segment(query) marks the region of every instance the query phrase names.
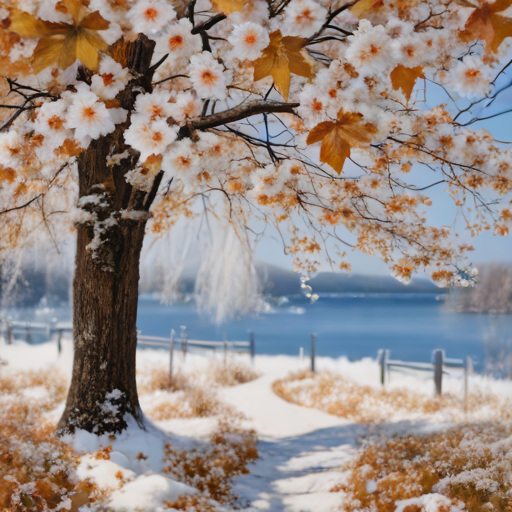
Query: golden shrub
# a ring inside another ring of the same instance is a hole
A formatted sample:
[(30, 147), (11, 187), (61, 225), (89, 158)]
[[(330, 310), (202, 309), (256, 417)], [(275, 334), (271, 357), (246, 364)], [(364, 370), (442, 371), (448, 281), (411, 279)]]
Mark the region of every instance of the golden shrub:
[(247, 466), (258, 458), (255, 433), (251, 431), (240, 430), (232, 421), (224, 421), (219, 424), (219, 428), (214, 432), (207, 444), (186, 450), (166, 444), (164, 461), (168, 464), (163, 471), (173, 475), (179, 481), (195, 487), (200, 491), (200, 495), (183, 498), (177, 502), (167, 504), (171, 508), (176, 508), (180, 510), (196, 510), (201, 512), (209, 509), (205, 508), (209, 502), (212, 507), (211, 499), (223, 504), (235, 504), (238, 498), (232, 492), (232, 482), (234, 477), (249, 473)]
[[(488, 509), (497, 512), (510, 512), (512, 508), (512, 483), (509, 477), (512, 471), (512, 438), (510, 428), (488, 424), (470, 424), (430, 435), (408, 435), (389, 439), (381, 437), (367, 439), (358, 457), (347, 465), (350, 475), (347, 483), (333, 488), (332, 492), (345, 492), (349, 496), (345, 508), (346, 512), (365, 510), (376, 510), (380, 512), (395, 512), (397, 501), (418, 498), (423, 495), (433, 493), (443, 494), (454, 503), (462, 502), (468, 512), (481, 512)], [(424, 512), (420, 506), (412, 504), (405, 508), (406, 512)], [(370, 488), (368, 482), (374, 483)]]

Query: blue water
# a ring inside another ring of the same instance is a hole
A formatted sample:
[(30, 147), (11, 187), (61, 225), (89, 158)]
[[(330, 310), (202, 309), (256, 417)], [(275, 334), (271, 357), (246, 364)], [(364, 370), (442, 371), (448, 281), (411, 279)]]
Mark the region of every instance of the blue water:
[(182, 325), (186, 325), (189, 338), (208, 340), (247, 340), (249, 331), (255, 331), (256, 353), (298, 355), (301, 346), (306, 354), (310, 352), (311, 333), (316, 333), (316, 351), (318, 355), (337, 357), (344, 355), (353, 360), (365, 357), (376, 357), (378, 349), (390, 349), (393, 358), (412, 361), (430, 361), (432, 350), (439, 348), (445, 349), (447, 357), (460, 358), (470, 355), (475, 362), (477, 369), (481, 368), (484, 357), (484, 339), (492, 334), (507, 339), (512, 335), (512, 315), (497, 315), (458, 313), (447, 311), (443, 303), (433, 295), (400, 295), (348, 296), (325, 296), (312, 304), (305, 298), (290, 299), (289, 303), (274, 307), (273, 312), (233, 321), (223, 326), (215, 326), (206, 318), (199, 317), (192, 304), (168, 306), (147, 298), (141, 298), (139, 302), (138, 327), (143, 333), (167, 337), (173, 328), (178, 334)]
[[(248, 340), (250, 330), (254, 332), (257, 353), (298, 355), (302, 346), (306, 355), (310, 353), (311, 333), (316, 333), (316, 351), (319, 356), (346, 356), (351, 360), (376, 356), (379, 349), (389, 349), (393, 358), (411, 361), (430, 362), (432, 350), (439, 348), (445, 349), (447, 357), (456, 358), (471, 356), (481, 371), (484, 359), (484, 340), (490, 336), (504, 340), (512, 338), (512, 315), (499, 315), (456, 313), (448, 311), (441, 300), (430, 294), (416, 295), (374, 295), (358, 296), (340, 295), (324, 296), (312, 304), (305, 298), (291, 298), (288, 303), (273, 306), (272, 311), (236, 320), (222, 326), (217, 326), (197, 313), (192, 303), (168, 306), (148, 297), (140, 297), (137, 324), (142, 334), (169, 337), (172, 328), (179, 335), (181, 326), (186, 326), (189, 339), (220, 341), (224, 339), (233, 341)], [(13, 316), (23, 320), (46, 321), (51, 317), (69, 321), (70, 313), (68, 308), (58, 310), (16, 311)]]

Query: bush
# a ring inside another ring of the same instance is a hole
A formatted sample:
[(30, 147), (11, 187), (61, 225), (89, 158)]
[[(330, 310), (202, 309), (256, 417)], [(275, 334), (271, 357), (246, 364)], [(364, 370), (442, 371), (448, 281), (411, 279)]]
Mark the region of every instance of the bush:
[(147, 410), (146, 413), (152, 419), (159, 421), (175, 418), (209, 417), (221, 414), (230, 414), (230, 408), (220, 402), (214, 390), (200, 386), (194, 386), (182, 392), (177, 393), (173, 396), (165, 396), (158, 400), (158, 404)]
[[(465, 415), (461, 397), (448, 393), (435, 397), (428, 396), (405, 389), (378, 389), (357, 384), (331, 372), (312, 373), (308, 371), (301, 371), (273, 383), (274, 392), (283, 399), (298, 405), (319, 409), (331, 414), (363, 423), (371, 423), (387, 421), (393, 418), (405, 418), (411, 414), (430, 415), (438, 413), (448, 413), (451, 419), (463, 419)], [(508, 421), (512, 412), (505, 402), (495, 395), (473, 392), (468, 397), (468, 414), (477, 414), (484, 410), (501, 420)]]
[(207, 379), (212, 382), (220, 386), (227, 387), (243, 384), (254, 380), (261, 375), (251, 366), (238, 358), (227, 358), (224, 360), (215, 360), (210, 363), (207, 373)]
[(78, 457), (69, 446), (56, 438), (53, 426), (44, 421), (44, 413), (53, 409), (65, 398), (67, 387), (65, 379), (60, 375), (52, 371), (41, 372), (27, 371), (14, 372), (3, 368), (0, 381), (0, 510), (7, 512), (54, 511), (65, 505), (70, 512), (76, 512), (79, 507), (94, 501), (97, 490), (93, 484), (87, 481), (80, 481), (74, 472), (79, 462)]
[(220, 422), (218, 430), (211, 437), (208, 444), (187, 450), (180, 449), (170, 445), (166, 445), (164, 461), (168, 464), (164, 470), (179, 481), (197, 488), (200, 492), (200, 496), (187, 496), (174, 503), (169, 503), (168, 507), (180, 510), (195, 510), (202, 512), (209, 510), (215, 510), (212, 500), (222, 504), (235, 505), (239, 498), (232, 493), (232, 482), (235, 477), (249, 472), (247, 466), (258, 458), (255, 433), (239, 429), (233, 422)]
[[(399, 509), (405, 512), (420, 512), (428, 510), (450, 511), (450, 506), (462, 502), (467, 512), (481, 512), (485, 511), (508, 512), (512, 509), (512, 483), (509, 478), (512, 471), (512, 439), (510, 430), (491, 424), (472, 424), (427, 436), (405, 436), (389, 439), (378, 437), (367, 439), (359, 456), (346, 467), (350, 472), (348, 483), (334, 487), (331, 492), (346, 492), (347, 496), (344, 511), (349, 512), (363, 511), (396, 512), (401, 501), (405, 507)], [(438, 508), (426, 508), (426, 498), (440, 493), (440, 501), (445, 504)]]

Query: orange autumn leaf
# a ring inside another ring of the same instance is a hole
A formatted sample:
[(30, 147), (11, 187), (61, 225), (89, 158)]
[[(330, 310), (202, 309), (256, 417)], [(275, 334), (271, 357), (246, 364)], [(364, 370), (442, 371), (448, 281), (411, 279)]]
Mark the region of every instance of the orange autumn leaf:
[(17, 175), (16, 171), (11, 168), (0, 167), (0, 182), (5, 180), (7, 183), (11, 183), (15, 180)]
[(278, 30), (270, 34), (270, 43), (268, 47), (263, 50), (263, 55), (254, 62), (254, 82), (269, 76), (273, 77), (276, 90), (282, 95), (286, 101), (288, 97), (292, 73), (307, 78), (311, 78), (312, 74), (312, 67), (301, 53), (307, 42), (305, 38), (290, 36), (283, 37), (280, 30)]
[(212, 0), (212, 3), (215, 9), (221, 12), (229, 15), (229, 14), (240, 11), (247, 4), (247, 0)]
[(390, 76), (394, 90), (401, 89), (409, 102), (417, 78), (423, 77), (423, 67), (417, 66), (413, 68), (409, 68), (402, 65), (398, 64), (396, 68), (391, 72)]
[(494, 235), (497, 236), (507, 236), (509, 233), (509, 228), (506, 226), (501, 225), (497, 225), (495, 226)]
[(382, 0), (359, 0), (350, 9), (351, 14), (356, 17), (360, 17), (366, 12), (380, 5), (377, 4), (383, 5)]
[(497, 0), (494, 3), (484, 2), (477, 7), (469, 17), (464, 28), (460, 33), (461, 38), (465, 41), (469, 41), (477, 39), (485, 41), (487, 53), (496, 52), (505, 38), (512, 37), (512, 19), (497, 13), (507, 10), (512, 4), (512, 0)]
[(35, 74), (56, 63), (61, 69), (68, 69), (78, 58), (84, 66), (93, 71), (97, 71), (99, 62), (99, 52), (107, 49), (108, 45), (97, 31), (106, 30), (109, 26), (109, 22), (100, 16), (99, 11), (89, 12), (81, 0), (62, 0), (56, 5), (56, 10), (67, 13), (71, 16), (73, 23), (57, 23), (41, 20), (25, 12), (13, 11), (9, 29), (24, 37), (37, 37), (39, 40), (32, 57), (32, 66)]
[(307, 144), (310, 145), (321, 141), (320, 161), (329, 164), (339, 175), (342, 171), (346, 158), (350, 157), (351, 147), (361, 147), (367, 145), (371, 140), (374, 133), (378, 130), (372, 123), (363, 123), (363, 115), (359, 113), (345, 112), (341, 109), (339, 110), (336, 122), (329, 121), (320, 123), (314, 128), (310, 132), (307, 139)]

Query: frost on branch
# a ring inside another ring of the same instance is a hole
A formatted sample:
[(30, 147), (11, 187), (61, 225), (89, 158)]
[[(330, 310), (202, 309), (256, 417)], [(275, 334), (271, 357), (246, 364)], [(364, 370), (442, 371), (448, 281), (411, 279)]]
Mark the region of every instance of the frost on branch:
[(257, 311), (259, 306), (259, 291), (258, 280), (250, 249), (247, 245), (248, 241), (239, 234), (232, 225), (224, 226), (220, 225), (218, 230), (212, 233), (211, 239), (203, 249), (202, 260), (196, 283), (196, 299), (199, 310), (210, 315), (218, 324), (238, 316)]

